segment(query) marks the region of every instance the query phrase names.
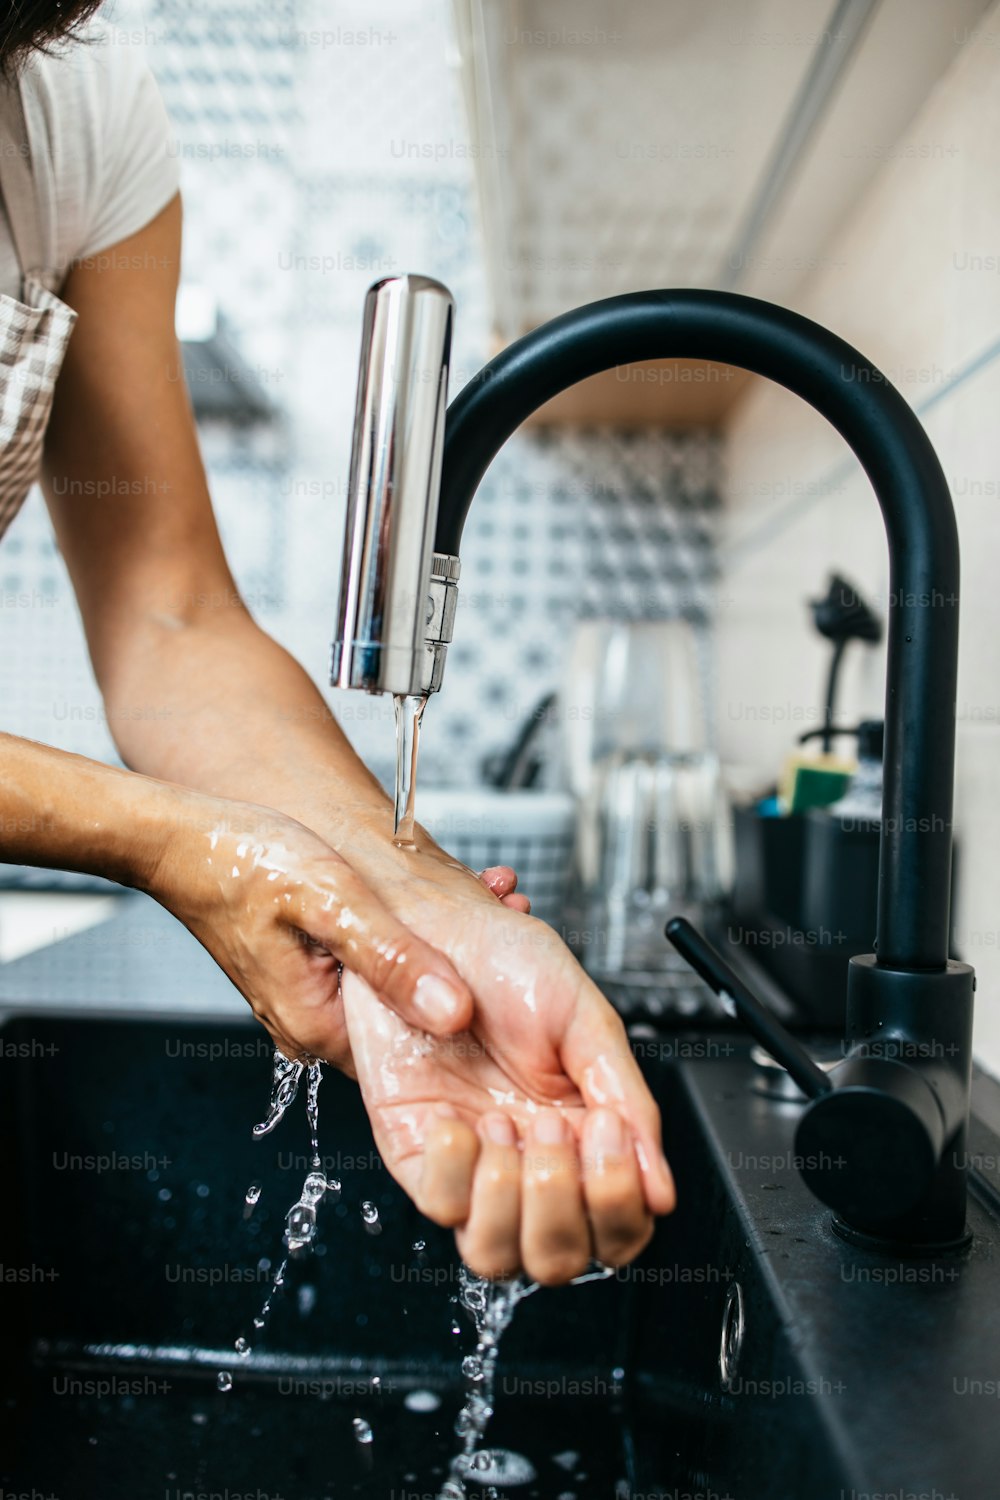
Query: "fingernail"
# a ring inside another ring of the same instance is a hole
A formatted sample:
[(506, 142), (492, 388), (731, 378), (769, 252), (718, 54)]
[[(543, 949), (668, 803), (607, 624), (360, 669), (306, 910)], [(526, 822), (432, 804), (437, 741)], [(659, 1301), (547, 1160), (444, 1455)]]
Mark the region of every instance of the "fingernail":
[(415, 988), (415, 997), (417, 1005), (431, 1026), (446, 1027), (457, 1019), (463, 1007), (463, 998), (450, 983), (439, 976), (428, 972), (418, 979)]
[(510, 1147), (517, 1145), (517, 1132), (510, 1117), (502, 1114), (496, 1114), (485, 1117), (483, 1124), (483, 1128), (490, 1141), (499, 1146)]
[(623, 1157), (626, 1149), (626, 1139), (624, 1123), (616, 1111), (608, 1109), (599, 1109), (593, 1115), (589, 1132), (590, 1146), (597, 1157)]
[(554, 1110), (547, 1110), (540, 1113), (534, 1123), (533, 1135), (536, 1141), (541, 1144), (552, 1146), (566, 1144), (568, 1137), (566, 1124), (561, 1114)]

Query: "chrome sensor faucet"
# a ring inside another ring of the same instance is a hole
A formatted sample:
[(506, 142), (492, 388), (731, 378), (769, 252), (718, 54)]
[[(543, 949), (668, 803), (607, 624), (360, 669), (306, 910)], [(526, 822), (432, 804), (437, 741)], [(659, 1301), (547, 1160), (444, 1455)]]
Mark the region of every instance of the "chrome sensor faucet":
[(439, 495), (453, 312), (452, 296), (440, 282), (418, 275), (405, 275), (376, 282), (366, 296), (348, 492), (340, 594), (331, 670), (332, 685), (400, 695), (425, 695), (440, 688), (447, 645), (452, 636), (459, 565), (457, 558), (436, 557), (433, 550)]

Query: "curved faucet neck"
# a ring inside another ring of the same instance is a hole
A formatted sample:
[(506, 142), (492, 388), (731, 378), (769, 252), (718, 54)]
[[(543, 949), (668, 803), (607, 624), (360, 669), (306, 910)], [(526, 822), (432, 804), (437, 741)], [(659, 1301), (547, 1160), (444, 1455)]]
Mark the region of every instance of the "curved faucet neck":
[(705, 359), (742, 367), (786, 386), (816, 408), (846, 439), (868, 475), (883, 513), (890, 555), (884, 799), (879, 881), (878, 964), (893, 969), (941, 970), (948, 958), (958, 629), (959, 551), (953, 507), (940, 464), (915, 414), (882, 374), (852, 347), (812, 321), (768, 303), (728, 293), (681, 290), (640, 292), (596, 302), (555, 319), (508, 347), (470, 381), (448, 408), (435, 550), (457, 556), (466, 514), (485, 471), (509, 436), (545, 401), (590, 375), (631, 362), (667, 357)]

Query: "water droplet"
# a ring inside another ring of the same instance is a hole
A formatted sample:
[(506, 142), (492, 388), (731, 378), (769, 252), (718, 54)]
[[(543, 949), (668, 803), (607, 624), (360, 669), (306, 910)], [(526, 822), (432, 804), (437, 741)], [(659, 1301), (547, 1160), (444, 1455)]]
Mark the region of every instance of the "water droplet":
[(236, 1352), (242, 1357), (248, 1357), (251, 1351), (251, 1347), (246, 1338), (241, 1336), (236, 1339), (234, 1346)]
[(289, 1210), (287, 1217), (284, 1238), (290, 1252), (294, 1254), (309, 1246), (316, 1234), (316, 1213), (314, 1207), (306, 1202), (300, 1201)]
[(265, 1327), (265, 1319), (259, 1315), (253, 1318), (253, 1326), (258, 1329)]
[(515, 1452), (498, 1448), (477, 1451), (471, 1458), (479, 1483), (498, 1483), (515, 1486), (530, 1483), (537, 1477), (535, 1469), (528, 1459)]
[(367, 1200), (362, 1203), (361, 1210), (362, 1219), (366, 1230), (369, 1234), (376, 1235), (381, 1233), (382, 1228), (377, 1207), (373, 1202)]
[(249, 1208), (253, 1208), (259, 1200), (262, 1192), (262, 1184), (258, 1182), (254, 1182), (248, 1188), (245, 1195), (245, 1203)]
[(426, 1413), (435, 1411), (441, 1406), (441, 1398), (435, 1393), (429, 1390), (416, 1390), (407, 1393), (404, 1398), (404, 1405), (413, 1412)]
[(217, 1377), (216, 1384), (220, 1392), (229, 1392), (232, 1388), (233, 1383), (231, 1374), (227, 1371), (219, 1371)]
[(477, 1381), (482, 1379), (484, 1373), (482, 1360), (479, 1356), (472, 1354), (464, 1358), (462, 1364), (462, 1372), (468, 1379)]
[(169, 1202), (172, 1197), (172, 1193), (170, 1189), (166, 1187), (159, 1189), (157, 1196), (160, 1202)]
[(192, 1414), (192, 1422), (197, 1425), (205, 1425), (207, 1422), (207, 1415), (203, 1412), (197, 1411)]
[(304, 1284), (299, 1287), (297, 1294), (297, 1304), (300, 1317), (309, 1317), (315, 1306), (317, 1297), (316, 1288), (310, 1284)]
[(418, 1253), (425, 1251), (426, 1247), (426, 1241), (419, 1239), (413, 1242), (412, 1249)]
[(361, 1417), (354, 1417), (352, 1424), (354, 1435), (358, 1443), (365, 1445), (371, 1444), (373, 1440), (373, 1433), (370, 1424)]

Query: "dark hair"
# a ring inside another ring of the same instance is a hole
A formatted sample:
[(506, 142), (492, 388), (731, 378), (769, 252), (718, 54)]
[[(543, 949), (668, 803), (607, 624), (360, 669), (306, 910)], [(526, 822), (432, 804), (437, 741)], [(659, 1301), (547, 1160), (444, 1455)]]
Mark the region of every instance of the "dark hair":
[(0, 73), (10, 76), (33, 50), (43, 50), (50, 44), (69, 36), (95, 12), (102, 0), (9, 0), (0, 19)]

